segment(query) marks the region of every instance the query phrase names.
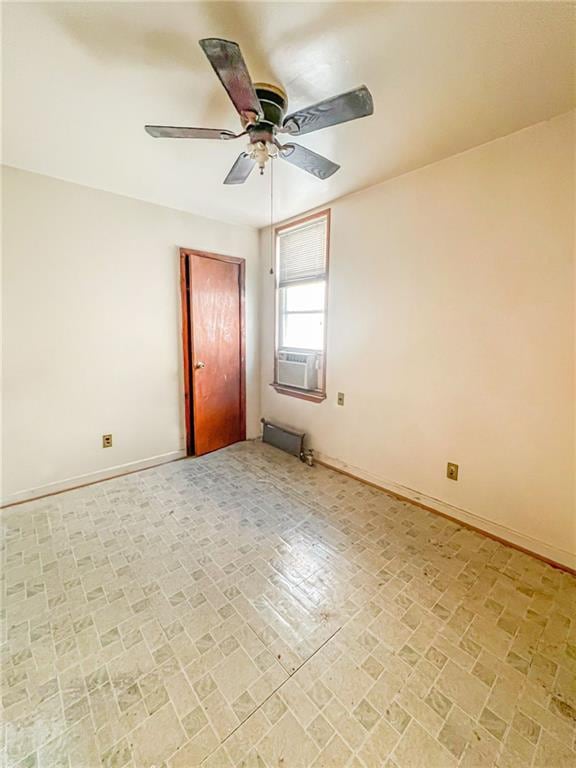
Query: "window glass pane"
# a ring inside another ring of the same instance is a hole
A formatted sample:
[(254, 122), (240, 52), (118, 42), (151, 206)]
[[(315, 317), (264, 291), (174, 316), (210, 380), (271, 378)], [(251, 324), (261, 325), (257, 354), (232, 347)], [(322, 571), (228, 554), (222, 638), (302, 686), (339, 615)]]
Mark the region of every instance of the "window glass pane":
[(304, 313), (302, 314), (287, 314), (283, 316), (283, 333), (282, 346), (287, 347), (300, 349), (321, 350), (323, 347), (324, 335), (324, 315), (319, 313), (311, 314)]
[(323, 311), (324, 307), (325, 289), (325, 281), (299, 284), (283, 288), (284, 294), (284, 309), (289, 312), (294, 311)]

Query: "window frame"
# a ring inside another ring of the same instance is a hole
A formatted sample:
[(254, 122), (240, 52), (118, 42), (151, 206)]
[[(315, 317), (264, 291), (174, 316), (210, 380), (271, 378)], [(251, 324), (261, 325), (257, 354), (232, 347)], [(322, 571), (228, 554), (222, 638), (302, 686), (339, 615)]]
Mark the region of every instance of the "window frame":
[[(331, 209), (327, 208), (309, 215), (288, 222), (274, 228), (274, 336), (274, 362), (273, 381), (270, 385), (277, 393), (313, 402), (323, 402), (326, 398), (327, 348), (328, 315), (329, 309), (330, 249), (331, 219)], [(324, 298), (324, 320), (323, 347), (320, 353), (322, 357), (322, 374), (320, 386), (317, 390), (308, 390), (277, 383), (278, 351), (309, 351), (279, 346), (280, 321), (280, 291), (278, 275), (278, 236), (281, 232), (298, 227), (320, 218), (326, 219), (326, 260)]]

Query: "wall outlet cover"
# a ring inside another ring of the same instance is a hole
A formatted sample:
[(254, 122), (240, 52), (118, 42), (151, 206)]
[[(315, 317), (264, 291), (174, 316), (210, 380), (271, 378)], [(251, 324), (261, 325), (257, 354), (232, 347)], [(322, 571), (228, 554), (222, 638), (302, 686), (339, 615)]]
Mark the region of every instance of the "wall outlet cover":
[(112, 447), (112, 434), (106, 434), (102, 436), (102, 446), (103, 448)]
[(458, 480), (459, 465), (454, 463), (448, 462), (447, 465), (447, 469), (446, 476), (450, 479), (456, 481)]

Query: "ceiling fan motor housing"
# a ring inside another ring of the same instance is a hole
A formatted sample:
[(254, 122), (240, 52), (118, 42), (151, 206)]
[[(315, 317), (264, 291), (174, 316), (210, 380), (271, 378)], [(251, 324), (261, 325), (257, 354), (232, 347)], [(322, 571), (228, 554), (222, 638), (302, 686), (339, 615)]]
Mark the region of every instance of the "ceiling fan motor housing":
[(261, 106), (262, 118), (256, 123), (247, 127), (251, 143), (259, 142), (269, 142), (273, 140), (275, 129), (280, 127), (286, 111), (287, 105), (287, 97), (284, 91), (280, 87), (265, 83), (256, 83), (254, 87)]

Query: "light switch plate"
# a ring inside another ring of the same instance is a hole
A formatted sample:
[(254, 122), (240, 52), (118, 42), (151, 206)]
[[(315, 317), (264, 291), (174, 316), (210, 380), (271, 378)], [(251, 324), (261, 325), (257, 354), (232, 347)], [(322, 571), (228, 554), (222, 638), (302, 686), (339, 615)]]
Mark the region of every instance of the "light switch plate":
[(339, 392), (337, 395), (337, 403), (339, 406), (343, 406), (344, 404), (344, 393)]

